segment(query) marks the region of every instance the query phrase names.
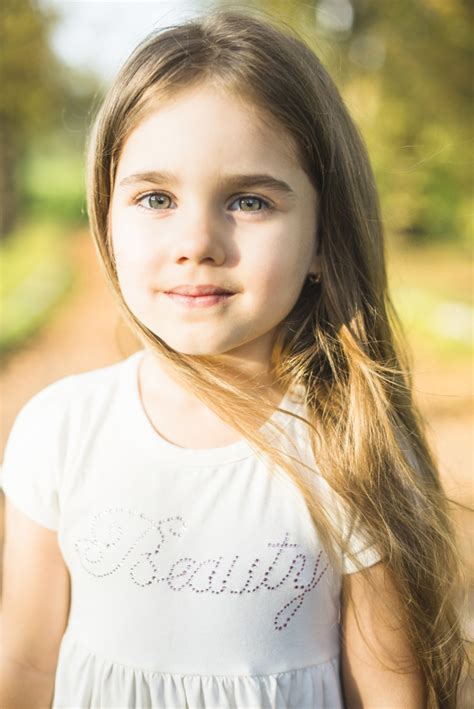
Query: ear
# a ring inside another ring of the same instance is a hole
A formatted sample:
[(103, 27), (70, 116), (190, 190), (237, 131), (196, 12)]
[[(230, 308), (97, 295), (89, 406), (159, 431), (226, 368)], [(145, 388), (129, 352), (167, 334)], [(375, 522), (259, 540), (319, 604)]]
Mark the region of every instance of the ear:
[(321, 273), (321, 260), (320, 256), (317, 252), (316, 249), (316, 245), (315, 248), (315, 254), (314, 254), (308, 271), (308, 275), (312, 275), (319, 276)]
[(314, 236), (313, 243), (312, 256), (310, 266), (308, 271), (308, 275), (316, 275), (316, 276), (321, 274), (321, 261), (320, 246), (321, 244), (319, 232), (319, 228), (318, 227)]

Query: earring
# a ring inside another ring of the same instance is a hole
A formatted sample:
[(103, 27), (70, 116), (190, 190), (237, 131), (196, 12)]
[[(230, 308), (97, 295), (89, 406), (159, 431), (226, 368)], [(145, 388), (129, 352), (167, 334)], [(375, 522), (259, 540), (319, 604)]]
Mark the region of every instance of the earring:
[(319, 273), (317, 274), (310, 274), (308, 275), (308, 279), (311, 284), (315, 284), (320, 282), (321, 278), (321, 274)]

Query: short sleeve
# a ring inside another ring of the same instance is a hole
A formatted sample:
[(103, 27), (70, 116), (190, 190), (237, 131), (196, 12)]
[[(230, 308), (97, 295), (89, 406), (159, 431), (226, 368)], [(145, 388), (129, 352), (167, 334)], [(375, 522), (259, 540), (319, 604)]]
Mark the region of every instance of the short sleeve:
[(352, 560), (348, 554), (341, 550), (342, 574), (350, 574), (371, 566), (382, 560), (382, 556), (374, 543), (371, 542), (363, 531), (363, 524), (360, 516), (351, 522), (339, 496), (322, 476), (318, 475), (318, 482), (317, 487), (323, 503), (331, 519), (343, 536), (348, 548), (358, 563)]
[(371, 544), (363, 533), (361, 532), (360, 525), (354, 524), (348, 535), (348, 546), (352, 553), (358, 561), (358, 565), (345, 553), (342, 554), (342, 569), (344, 574), (350, 574), (358, 571), (362, 568), (367, 568), (377, 563), (382, 560), (382, 556), (374, 544)]
[(2, 465), (0, 482), (4, 493), (18, 509), (39, 524), (52, 530), (57, 530), (59, 525), (59, 500), (58, 491), (62, 454), (65, 447), (65, 411), (68, 398), (66, 392), (71, 377), (66, 377), (43, 389), (26, 402), (20, 410), (15, 419), (7, 441)]

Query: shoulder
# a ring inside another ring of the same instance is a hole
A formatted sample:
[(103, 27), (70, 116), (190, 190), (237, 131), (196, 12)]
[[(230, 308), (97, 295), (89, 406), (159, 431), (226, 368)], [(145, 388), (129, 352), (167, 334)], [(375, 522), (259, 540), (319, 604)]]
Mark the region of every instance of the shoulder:
[(18, 412), (8, 437), (0, 469), (0, 481), (2, 490), (15, 506), (40, 525), (56, 530), (60, 520), (62, 491), (74, 469), (73, 464), (78, 460), (100, 431), (100, 424), (110, 410), (111, 397), (118, 391), (121, 372), (134, 362), (130, 358), (119, 363), (60, 378), (44, 387), (28, 399)]
[(45, 441), (60, 434), (64, 438), (74, 421), (84, 423), (97, 410), (103, 411), (104, 406), (117, 391), (119, 379), (124, 367), (129, 363), (129, 358), (113, 364), (91, 370), (65, 376), (50, 383), (32, 395), (20, 408), (14, 420), (7, 442), (7, 447), (12, 446), (15, 439), (21, 438), (24, 445), (29, 440), (41, 438)]
[(29, 397), (21, 406), (17, 413), (13, 422), (7, 446), (20, 430), (22, 434), (26, 433), (29, 429), (36, 430), (42, 426), (47, 429), (51, 428), (58, 414), (65, 406), (70, 399), (70, 391), (74, 384), (74, 376), (70, 375), (55, 381), (45, 386)]
[(65, 412), (69, 409), (92, 398), (99, 396), (116, 385), (121, 368), (126, 361), (122, 361), (117, 363), (99, 368), (65, 376), (46, 385), (31, 396), (19, 409), (16, 419), (24, 419), (54, 411)]

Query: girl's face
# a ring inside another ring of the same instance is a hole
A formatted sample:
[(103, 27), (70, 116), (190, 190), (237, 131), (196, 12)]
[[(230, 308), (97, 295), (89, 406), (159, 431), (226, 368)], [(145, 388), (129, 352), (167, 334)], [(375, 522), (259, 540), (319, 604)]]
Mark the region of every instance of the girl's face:
[[(319, 271), (316, 257), (317, 193), (291, 151), (289, 137), (266, 125), (253, 106), (206, 83), (187, 90), (149, 114), (128, 137), (120, 157), (111, 204), (112, 241), (121, 291), (129, 308), (142, 323), (175, 350), (190, 355), (225, 355), (232, 359), (269, 364), (274, 331), (296, 303), (308, 273)], [(205, 286), (226, 290), (228, 295), (196, 297), (197, 288)], [(173, 289), (189, 290), (192, 295), (169, 294)]]

